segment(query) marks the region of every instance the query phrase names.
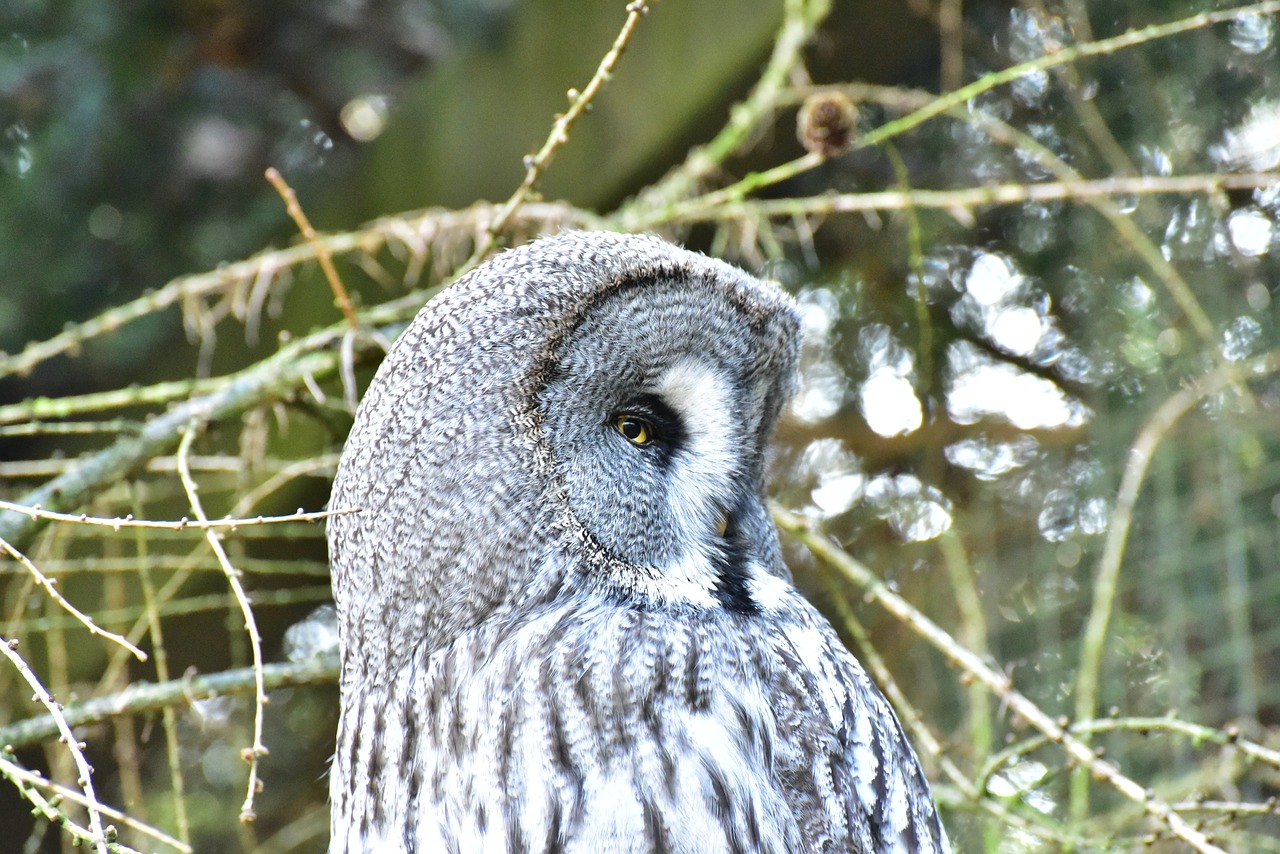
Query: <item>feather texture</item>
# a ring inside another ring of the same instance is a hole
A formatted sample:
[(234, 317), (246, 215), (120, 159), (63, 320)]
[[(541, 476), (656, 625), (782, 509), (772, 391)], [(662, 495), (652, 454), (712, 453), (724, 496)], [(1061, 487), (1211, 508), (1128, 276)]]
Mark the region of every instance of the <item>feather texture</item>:
[[(767, 440), (793, 385), (799, 325), (788, 296), (738, 270), (651, 238), (577, 233), (535, 242), (480, 267), (426, 307), (390, 352), (363, 401), (335, 479), (332, 506), (361, 509), (330, 520), (330, 540), (343, 660), (341, 717), (331, 783), (333, 851), (933, 852), (950, 850), (925, 778), (892, 710), (825, 620), (792, 587), (762, 500)], [(620, 416), (644, 422), (646, 442), (633, 441), (613, 428)]]

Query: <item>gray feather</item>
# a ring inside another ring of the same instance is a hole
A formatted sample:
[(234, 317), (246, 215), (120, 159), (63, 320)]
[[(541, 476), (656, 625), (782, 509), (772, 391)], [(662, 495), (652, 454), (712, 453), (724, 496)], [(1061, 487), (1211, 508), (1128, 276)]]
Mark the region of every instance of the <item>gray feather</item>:
[(545, 239), (503, 254), (460, 280), (425, 307), (392, 349), (364, 397), (340, 463), (330, 505), (361, 512), (332, 518), (329, 533), (342, 656), (342, 710), (331, 784), (333, 852), (381, 851), (949, 851), (927, 782), (892, 710), (826, 622), (793, 588), (763, 502), (767, 441), (794, 384), (799, 325), (793, 303), (780, 290), (727, 265), (648, 237), (579, 233)]

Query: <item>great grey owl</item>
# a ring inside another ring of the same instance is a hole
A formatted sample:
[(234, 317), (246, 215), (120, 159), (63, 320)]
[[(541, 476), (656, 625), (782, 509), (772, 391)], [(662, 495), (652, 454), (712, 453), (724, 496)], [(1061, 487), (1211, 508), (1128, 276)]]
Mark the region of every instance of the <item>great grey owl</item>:
[(795, 382), (799, 327), (795, 305), (782, 291), (723, 263), (648, 237), (573, 232), (508, 251), (461, 279), (425, 307), (390, 351), (362, 402), (338, 469), (330, 506), (359, 510), (330, 519), (329, 535), (341, 646), (341, 715), (331, 782), (333, 852), (650, 852), (946, 852), (949, 846), (922, 770), (888, 704), (827, 623), (791, 584), (763, 498), (767, 441)]

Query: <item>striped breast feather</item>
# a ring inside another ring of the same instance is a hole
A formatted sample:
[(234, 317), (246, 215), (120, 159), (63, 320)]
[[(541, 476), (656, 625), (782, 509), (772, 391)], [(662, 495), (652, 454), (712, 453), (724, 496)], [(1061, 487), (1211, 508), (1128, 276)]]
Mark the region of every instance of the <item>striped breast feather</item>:
[(890, 707), (822, 617), (793, 592), (752, 617), (719, 612), (691, 614), (618, 607), (616, 602), (580, 592), (568, 602), (553, 598), (521, 620), (490, 622), (436, 651), (345, 712), (338, 757), (355, 789), (336, 788), (334, 851), (610, 851), (945, 852), (949, 849), (921, 770)]
[(807, 602), (796, 599), (793, 617), (774, 638), (781, 666), (778, 675), (778, 724), (785, 741), (779, 752), (784, 774), (790, 779), (795, 812), (816, 849), (834, 852), (911, 852), (915, 854), (945, 854), (951, 850), (930, 792), (928, 782), (892, 708), (827, 623)]

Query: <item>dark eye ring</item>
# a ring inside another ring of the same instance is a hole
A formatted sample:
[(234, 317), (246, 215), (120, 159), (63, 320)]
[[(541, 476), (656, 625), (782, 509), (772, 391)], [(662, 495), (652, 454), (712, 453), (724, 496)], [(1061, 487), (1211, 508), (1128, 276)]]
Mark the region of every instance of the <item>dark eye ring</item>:
[(651, 444), (654, 440), (656, 432), (652, 423), (645, 419), (631, 414), (624, 414), (616, 417), (613, 423), (614, 429), (632, 444), (643, 447)]

